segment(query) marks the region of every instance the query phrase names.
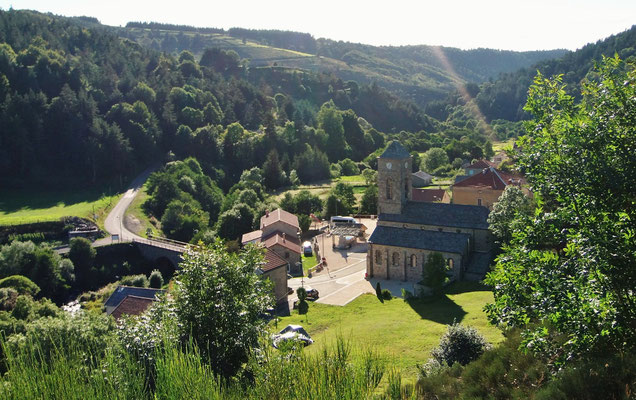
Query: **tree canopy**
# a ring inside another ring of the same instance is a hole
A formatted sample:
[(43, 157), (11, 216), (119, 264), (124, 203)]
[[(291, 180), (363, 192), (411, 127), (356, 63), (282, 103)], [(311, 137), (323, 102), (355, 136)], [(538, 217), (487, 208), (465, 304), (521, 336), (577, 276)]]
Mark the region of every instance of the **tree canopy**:
[(565, 90), (561, 76), (548, 79), (539, 74), (530, 90), (526, 110), (535, 116), (526, 124), (527, 134), (520, 141), (519, 165), (525, 173), (537, 197), (537, 206), (533, 215), (514, 225), (510, 244), (506, 245), (487, 281), (494, 289), (495, 302), (486, 309), (492, 321), (504, 326), (524, 328), (524, 343), (527, 348), (546, 356), (557, 365), (582, 357), (608, 353), (624, 355), (633, 350), (636, 339), (636, 310), (633, 290), (636, 285), (636, 198), (633, 191), (636, 185), (636, 72), (633, 63), (626, 63), (616, 57), (605, 59), (584, 82), (579, 105)]

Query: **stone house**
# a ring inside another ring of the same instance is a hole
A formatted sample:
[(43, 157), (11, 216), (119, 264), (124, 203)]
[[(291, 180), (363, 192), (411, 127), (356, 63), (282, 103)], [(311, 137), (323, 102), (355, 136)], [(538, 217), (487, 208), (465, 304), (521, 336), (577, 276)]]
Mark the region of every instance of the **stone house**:
[(412, 184), (414, 188), (418, 188), (428, 186), (432, 184), (432, 182), (433, 176), (425, 172), (420, 170), (420, 171), (413, 173), (412, 174)]
[[(487, 207), (491, 210), (493, 205), (499, 198), (508, 185), (515, 185), (520, 186), (526, 195), (531, 195), (527, 189), (522, 187), (524, 180), (520, 177), (509, 174), (490, 166), (475, 172), (463, 179), (454, 183), (452, 187), (452, 202), (456, 204), (475, 205)], [(485, 164), (484, 160), (480, 160), (479, 164)], [(478, 169), (470, 169), (472, 173)]]
[(287, 272), (288, 262), (283, 259), (274, 252), (268, 249), (265, 251), (265, 264), (259, 268), (264, 279), (270, 279), (274, 286), (274, 297), (277, 304), (283, 303), (287, 301)]

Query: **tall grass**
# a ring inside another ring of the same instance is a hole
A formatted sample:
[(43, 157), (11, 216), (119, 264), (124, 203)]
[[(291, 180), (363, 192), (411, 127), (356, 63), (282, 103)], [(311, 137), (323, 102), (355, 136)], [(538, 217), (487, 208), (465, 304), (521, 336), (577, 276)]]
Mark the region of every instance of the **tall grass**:
[(6, 355), (8, 371), (0, 381), (0, 398), (7, 399), (170, 399), (327, 399), (347, 400), (371, 398), (378, 390), (378, 386), (384, 375), (384, 364), (374, 353), (367, 351), (352, 351), (350, 344), (340, 338), (332, 345), (326, 346), (319, 354), (307, 355), (302, 349), (292, 346), (280, 351), (272, 348), (268, 344), (254, 353), (240, 376), (227, 380), (215, 376), (211, 368), (203, 362), (196, 347), (190, 344), (183, 346), (173, 343), (165, 343), (155, 354), (155, 367), (154, 388), (148, 388), (144, 366), (118, 346), (108, 349), (99, 357), (93, 357), (80, 347), (72, 346), (63, 353), (55, 350), (50, 356), (44, 356), (37, 342), (30, 342), (19, 348), (2, 345)]

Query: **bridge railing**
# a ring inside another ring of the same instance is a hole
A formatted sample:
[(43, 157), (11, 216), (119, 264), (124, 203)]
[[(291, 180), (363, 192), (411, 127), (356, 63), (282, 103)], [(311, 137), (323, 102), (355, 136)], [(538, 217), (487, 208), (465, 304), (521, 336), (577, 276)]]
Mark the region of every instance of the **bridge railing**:
[(186, 243), (175, 241), (170, 241), (170, 239), (166, 239), (166, 241), (154, 239), (132, 238), (132, 242), (142, 243), (150, 246), (162, 248), (175, 251), (184, 252), (188, 244)]

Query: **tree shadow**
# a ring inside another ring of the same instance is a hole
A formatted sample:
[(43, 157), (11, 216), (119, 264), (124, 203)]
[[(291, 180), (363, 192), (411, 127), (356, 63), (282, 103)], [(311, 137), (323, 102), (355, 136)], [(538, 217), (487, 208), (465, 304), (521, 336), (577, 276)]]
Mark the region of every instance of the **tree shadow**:
[(458, 305), (444, 294), (438, 297), (427, 299), (412, 299), (408, 301), (408, 304), (419, 314), (421, 318), (442, 324), (448, 325), (457, 322), (461, 322), (466, 314), (462, 307)]
[(488, 286), (481, 282), (463, 281), (454, 282), (446, 287), (444, 291), (447, 294), (458, 294), (470, 292), (485, 291), (492, 291), (492, 287)]

